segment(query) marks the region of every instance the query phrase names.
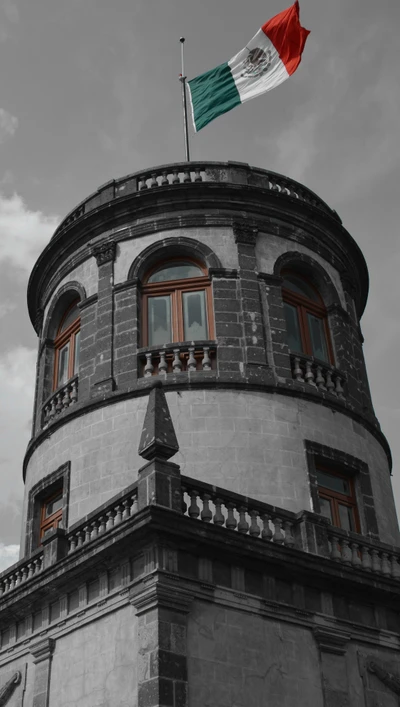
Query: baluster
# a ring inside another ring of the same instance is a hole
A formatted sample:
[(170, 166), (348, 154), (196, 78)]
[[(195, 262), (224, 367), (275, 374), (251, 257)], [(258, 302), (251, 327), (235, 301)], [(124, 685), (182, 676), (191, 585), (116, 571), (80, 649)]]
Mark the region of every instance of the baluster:
[(115, 526), (116, 525), (123, 521), (122, 520), (123, 507), (120, 503), (116, 508), (116, 513), (114, 521)]
[(225, 504), (225, 505), (227, 509), (227, 517), (226, 522), (225, 524), (227, 529), (235, 530), (237, 523), (235, 516), (234, 517), (235, 504), (231, 502), (229, 502)]
[(152, 173), (151, 178), (151, 182), (150, 187), (153, 188), (158, 187), (157, 176), (157, 174), (156, 173)]
[(183, 515), (185, 515), (187, 512), (188, 508), (187, 504), (185, 500), (185, 495), (187, 492), (187, 491), (186, 487), (182, 486), (181, 487), (181, 506)]
[(381, 571), (381, 564), (378, 552), (379, 551), (375, 549), (371, 549), (372, 567), (372, 571), (378, 573)]
[(146, 358), (146, 364), (144, 370), (144, 377), (151, 377), (153, 373), (154, 369), (154, 367), (152, 363), (152, 353), (147, 353), (145, 354)]
[(342, 386), (341, 384), (341, 380), (340, 376), (337, 375), (336, 377), (335, 384), (335, 391), (339, 399), (344, 399), (344, 394), (343, 396), (344, 391)]
[(211, 522), (212, 518), (212, 513), (209, 507), (209, 501), (211, 500), (211, 496), (205, 493), (201, 496), (203, 504), (203, 508), (201, 512), (201, 520), (205, 522)]
[(76, 535), (72, 535), (70, 539), (69, 552), (69, 554), (75, 551), (77, 543), (77, 540)]
[(4, 593), (4, 583), (0, 582), (0, 598)]
[(303, 374), (302, 370), (300, 366), (300, 358), (295, 356), (294, 360), (294, 364), (293, 375), (296, 381), (304, 382)]
[(178, 170), (174, 170), (172, 174), (173, 174), (172, 184), (180, 184), (179, 172)]
[(341, 553), (339, 547), (338, 538), (333, 535), (328, 538), (331, 544), (331, 551), (330, 556), (332, 560), (337, 561), (341, 561)]
[(35, 567), (34, 574), (38, 574), (41, 571), (42, 567), (42, 557), (40, 557), (36, 559), (35, 558), (34, 563)]
[(4, 593), (7, 593), (9, 590), (9, 578), (6, 578), (4, 584)]
[(78, 395), (77, 384), (77, 380), (73, 380), (71, 384), (70, 404), (75, 404), (77, 400)]
[(349, 541), (346, 539), (342, 539), (341, 542), (341, 547), (342, 551), (341, 556), (342, 562), (346, 564), (351, 564), (352, 558), (352, 553), (349, 546)]
[(131, 499), (132, 504), (130, 510), (130, 515), (132, 516), (138, 512), (138, 499), (137, 494), (136, 494), (132, 496)]
[(98, 531), (99, 535), (105, 533), (107, 529), (107, 520), (105, 515), (102, 515), (99, 519), (99, 527)]
[(158, 373), (162, 375), (166, 376), (167, 374), (168, 365), (165, 359), (166, 354), (165, 350), (163, 350), (159, 352), (160, 360), (160, 362), (158, 366)]
[(249, 530), (249, 525), (246, 519), (246, 516), (247, 508), (243, 506), (239, 506), (241, 507), (238, 507), (239, 517), (239, 522), (237, 528), (238, 532), (243, 534), (247, 534)]
[(123, 519), (124, 520), (130, 517), (130, 499), (125, 499), (123, 502), (123, 506), (124, 508), (122, 517)]
[(389, 559), (388, 553), (382, 551), (381, 556), (381, 573), (385, 576), (391, 576), (391, 567), (389, 563)]
[(15, 585), (15, 575), (13, 574), (11, 574), (9, 580), (9, 589), (10, 591), (14, 589)]
[(31, 561), (28, 565), (28, 579), (29, 579), (33, 576), (34, 572), (34, 567), (32, 562)]
[(352, 553), (351, 562), (354, 568), (355, 567), (359, 567), (362, 565), (362, 561), (359, 555), (359, 546), (357, 543), (353, 542), (350, 545)]
[(269, 524), (270, 519), (268, 514), (264, 514), (260, 517), (263, 523), (263, 529), (261, 535), (262, 539), (268, 541), (272, 541), (272, 538), (273, 534)]
[(305, 379), (306, 383), (310, 384), (315, 386), (314, 379), (314, 374), (312, 370), (312, 362), (308, 360), (306, 360), (305, 364), (306, 368)]
[(258, 512), (255, 510), (251, 510), (250, 513), (251, 522), (250, 523), (249, 534), (254, 537), (258, 537), (261, 533), (261, 530), (258, 524)]
[(285, 532), (284, 545), (288, 547), (294, 547), (295, 543), (295, 541), (292, 532), (292, 523), (289, 521), (285, 521), (283, 524), (283, 528)]
[(23, 567), (22, 574), (22, 582), (25, 582), (28, 578), (29, 570), (28, 565), (26, 565)]
[(189, 170), (185, 170), (184, 172), (183, 181), (184, 183), (188, 183), (192, 181), (191, 179), (191, 175)]
[(106, 526), (106, 530), (109, 530), (113, 528), (114, 526), (114, 510), (109, 510), (111, 511), (106, 512), (107, 519)]
[(322, 368), (321, 366), (317, 366), (316, 371), (316, 377), (315, 381), (317, 386), (320, 390), (326, 390), (324, 376), (323, 378), (322, 372)]
[(182, 370), (182, 363), (180, 359), (180, 350), (178, 349), (173, 349), (173, 351), (174, 357), (172, 366), (174, 374), (175, 373), (180, 373)]
[(372, 567), (372, 565), (370, 553), (369, 549), (367, 546), (363, 545), (362, 547), (361, 545), (361, 565), (363, 569), (367, 571), (371, 571)]
[(69, 384), (67, 384), (64, 389), (62, 400), (63, 409), (69, 407), (70, 403), (70, 388)]
[(195, 176), (194, 180), (195, 182), (199, 182), (203, 181), (201, 176), (200, 171), (199, 169), (195, 169)]
[(78, 531), (77, 536), (78, 540), (77, 545), (78, 548), (82, 546), (84, 541), (84, 535), (82, 531)]
[(204, 346), (203, 350), (202, 369), (206, 371), (212, 370), (211, 369), (211, 361), (209, 355), (209, 347), (205, 346)]
[(91, 540), (93, 540), (97, 538), (98, 536), (98, 525), (97, 520), (91, 523), (92, 530), (91, 535)]
[(44, 406), (43, 411), (43, 424), (46, 425), (50, 418), (50, 408), (49, 404), (48, 404)]
[(330, 370), (328, 369), (327, 368), (326, 375), (326, 387), (328, 391), (329, 392), (334, 394), (334, 386), (335, 388), (331, 375), (332, 375)]
[(56, 396), (56, 407), (55, 405), (56, 414), (59, 414), (63, 408), (62, 400), (62, 396), (59, 392)]
[(214, 524), (219, 526), (223, 526), (225, 522), (225, 517), (221, 509), (222, 503), (223, 503), (222, 499), (216, 498), (214, 501), (215, 509), (215, 513), (213, 518), (213, 522)]
[(194, 355), (194, 351), (195, 351), (194, 347), (189, 347), (188, 352), (189, 350), (189, 356), (187, 364), (187, 370), (190, 371), (195, 371), (196, 369), (196, 361)]
[(50, 419), (53, 419), (55, 416), (57, 412), (56, 409), (56, 399), (57, 398), (53, 397), (50, 404), (50, 414), (49, 412)]
[(90, 542), (91, 536), (91, 532), (90, 525), (86, 525), (83, 529), (85, 535), (84, 538), (84, 543), (86, 543)]
[(16, 574), (16, 578), (15, 585), (18, 586), (21, 582), (22, 574), (21, 570), (17, 570), (15, 574)]
[(162, 174), (161, 186), (165, 186), (169, 185), (168, 175), (167, 171), (163, 171)]
[(400, 567), (399, 565), (397, 556), (393, 554), (391, 557), (391, 574), (394, 579), (398, 579), (400, 576)]
[(139, 191), (144, 190), (148, 189), (146, 179), (144, 176), (140, 176), (142, 177), (139, 177)]
[(194, 518), (198, 518), (200, 514), (200, 509), (197, 503), (197, 499), (198, 493), (196, 490), (191, 490), (190, 493), (191, 503), (189, 509), (189, 517)]
[(277, 518), (272, 519), (272, 520), (274, 527), (273, 542), (280, 544), (283, 544), (284, 540), (284, 536), (281, 529), (282, 527), (282, 520), (278, 518)]

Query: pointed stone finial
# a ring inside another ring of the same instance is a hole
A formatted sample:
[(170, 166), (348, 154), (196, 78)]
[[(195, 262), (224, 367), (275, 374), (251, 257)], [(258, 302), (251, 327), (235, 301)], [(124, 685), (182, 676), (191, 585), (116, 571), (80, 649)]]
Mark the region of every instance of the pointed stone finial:
[(138, 451), (139, 455), (150, 461), (157, 457), (167, 460), (179, 451), (179, 447), (170, 413), (161, 381), (155, 381), (150, 393), (140, 441)]

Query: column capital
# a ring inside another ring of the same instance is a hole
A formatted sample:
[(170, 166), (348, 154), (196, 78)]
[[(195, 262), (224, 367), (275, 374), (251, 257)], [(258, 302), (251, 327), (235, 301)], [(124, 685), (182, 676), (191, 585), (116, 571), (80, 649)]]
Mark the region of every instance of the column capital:
[(33, 656), (33, 663), (37, 664), (43, 661), (50, 659), (54, 650), (55, 644), (55, 640), (51, 638), (44, 638), (30, 646), (30, 651)]
[(100, 266), (108, 262), (115, 260), (116, 250), (116, 245), (115, 241), (105, 241), (105, 242), (92, 246), (91, 250), (91, 254), (96, 258), (97, 265)]
[(255, 245), (258, 232), (258, 229), (256, 225), (248, 222), (233, 222), (233, 231), (236, 243), (239, 243), (245, 245)]
[(319, 627), (314, 630), (314, 636), (319, 646), (321, 652), (331, 653), (339, 655), (345, 655), (347, 648), (347, 643), (351, 640), (351, 635), (346, 633), (325, 627)]

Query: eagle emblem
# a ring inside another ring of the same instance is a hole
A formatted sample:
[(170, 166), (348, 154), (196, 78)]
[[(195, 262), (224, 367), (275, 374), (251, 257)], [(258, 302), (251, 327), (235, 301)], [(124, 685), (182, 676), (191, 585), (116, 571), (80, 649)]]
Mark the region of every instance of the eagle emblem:
[(248, 55), (243, 63), (243, 69), (239, 76), (241, 77), (258, 78), (265, 74), (270, 67), (272, 60), (272, 53), (270, 49), (264, 50), (257, 47), (249, 51)]

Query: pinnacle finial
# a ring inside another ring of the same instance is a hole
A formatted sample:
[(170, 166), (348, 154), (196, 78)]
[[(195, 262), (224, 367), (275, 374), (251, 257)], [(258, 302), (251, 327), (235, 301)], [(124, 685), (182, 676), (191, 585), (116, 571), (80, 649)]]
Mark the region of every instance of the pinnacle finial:
[(170, 413), (166, 398), (161, 381), (158, 380), (154, 383), (150, 393), (141, 436), (138, 451), (140, 456), (150, 461), (156, 457), (160, 457), (167, 460), (179, 451), (179, 447)]

